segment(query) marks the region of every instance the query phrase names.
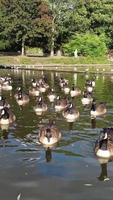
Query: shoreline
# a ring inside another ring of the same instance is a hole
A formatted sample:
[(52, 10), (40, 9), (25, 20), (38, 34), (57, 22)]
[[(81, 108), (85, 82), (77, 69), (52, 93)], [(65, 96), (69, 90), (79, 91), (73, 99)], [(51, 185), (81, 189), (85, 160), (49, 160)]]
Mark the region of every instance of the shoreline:
[(21, 70), (33, 70), (46, 71), (50, 71), (67, 72), (84, 73), (91, 73), (108, 74), (113, 74), (113, 64), (66, 64), (68, 65), (64, 64), (35, 64), (37, 65), (29, 64), (0, 64), (0, 69), (4, 69)]

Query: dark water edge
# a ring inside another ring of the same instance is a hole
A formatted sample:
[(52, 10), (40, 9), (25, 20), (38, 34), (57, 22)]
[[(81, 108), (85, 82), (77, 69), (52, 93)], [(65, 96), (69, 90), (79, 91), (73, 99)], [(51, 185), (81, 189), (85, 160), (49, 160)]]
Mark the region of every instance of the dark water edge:
[[(0, 145), (0, 200), (16, 200), (20, 193), (20, 200), (46, 200), (50, 199), (75, 200), (73, 199), (82, 200), (90, 199), (95, 200), (109, 200), (113, 199), (113, 162), (109, 162), (106, 167), (107, 167), (108, 176), (111, 180), (107, 181), (100, 181), (99, 177), (101, 176), (101, 166), (94, 154), (93, 150), (95, 141), (103, 127), (113, 126), (113, 80), (111, 76), (96, 76), (96, 81), (95, 96), (98, 101), (103, 101), (107, 102), (108, 112), (104, 118), (98, 118), (96, 122), (96, 128), (92, 128), (88, 109), (84, 110), (81, 105), (80, 98), (76, 102), (80, 112), (80, 119), (74, 123), (72, 128), (70, 129), (69, 125), (62, 117), (62, 115), (56, 115), (52, 106), (48, 101), (49, 111), (42, 117), (37, 117), (33, 111), (34, 100), (32, 97), (29, 105), (22, 110), (20, 110), (13, 97), (14, 92), (17, 85), (22, 85), (27, 92), (30, 84), (31, 77), (40, 77), (43, 72), (25, 71), (16, 72), (1, 70), (0, 72), (0, 76), (4, 76), (10, 73), (14, 81), (12, 95), (8, 92), (3, 92), (12, 106), (12, 108), (17, 118), (15, 124), (10, 127), (8, 133), (8, 138), (4, 140), (1, 136)], [(45, 149), (34, 141), (29, 142), (25, 139), (28, 134), (37, 135), (39, 128), (39, 123), (52, 117), (55, 118), (57, 126), (61, 129), (62, 135), (62, 139), (52, 151), (52, 157), (50, 162), (47, 162), (45, 154)], [(83, 90), (85, 79), (84, 74), (74, 74), (66, 73), (62, 75), (68, 79), (70, 86), (74, 81)], [(55, 74), (47, 72), (49, 83), (55, 87), (56, 91), (60, 94), (59, 88), (58, 88), (54, 79)]]
[(28, 70), (33, 71), (31, 70), (38, 71), (42, 71), (42, 70), (46, 72), (52, 72), (50, 71), (57, 72), (61, 72), (82, 73), (86, 73), (84, 74), (90, 73), (97, 74), (112, 75), (113, 73), (113, 64), (56, 64), (58, 63), (54, 64), (53, 63), (51, 64), (34, 64), (36, 65), (30, 64), (19, 64), (21, 65), (15, 64), (0, 64), (0, 69), (11, 70), (13, 71), (18, 70)]

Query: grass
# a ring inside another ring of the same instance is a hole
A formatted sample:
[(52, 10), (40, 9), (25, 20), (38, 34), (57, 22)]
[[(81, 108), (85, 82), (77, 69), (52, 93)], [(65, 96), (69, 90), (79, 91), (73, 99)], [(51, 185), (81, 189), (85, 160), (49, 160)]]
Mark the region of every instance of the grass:
[(27, 64), (25, 65), (29, 64), (33, 65), (44, 64), (113, 64), (113, 62), (108, 60), (106, 57), (92, 57), (94, 58), (88, 57), (82, 57), (78, 58), (70, 57), (32, 57), (22, 56), (24, 57), (20, 56), (0, 56), (0, 64)]
[[(17, 65), (15, 66), (21, 65), (25, 65), (25, 68), (29, 66), (26, 65), (30, 65), (30, 67), (34, 66), (35, 65), (39, 65), (39, 68), (44, 66), (45, 71), (46, 70), (56, 70), (56, 66), (57, 68), (57, 70), (62, 71), (76, 71), (76, 70), (80, 72), (87, 72), (96, 73), (94, 72), (101, 73), (112, 73), (113, 75), (113, 61), (108, 60), (107, 57), (93, 57), (95, 58), (87, 57), (81, 57), (77, 58), (71, 57), (36, 57), (18, 56), (0, 56), (0, 64), (3, 65)], [(42, 64), (43, 66), (41, 66)]]

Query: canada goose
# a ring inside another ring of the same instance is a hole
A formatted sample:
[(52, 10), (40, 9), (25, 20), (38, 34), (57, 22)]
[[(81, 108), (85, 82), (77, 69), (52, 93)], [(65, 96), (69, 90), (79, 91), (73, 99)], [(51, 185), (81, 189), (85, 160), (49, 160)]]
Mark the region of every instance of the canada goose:
[(0, 124), (5, 124), (3, 125), (8, 124), (10, 123), (9, 118), (9, 114), (6, 109), (3, 108), (0, 113)]
[(38, 82), (39, 90), (41, 93), (45, 93), (46, 91), (49, 87), (48, 83), (47, 85), (47, 80), (45, 76), (41, 77), (43, 78), (40, 78)]
[(91, 104), (92, 100), (93, 100), (91, 94), (89, 94), (86, 90), (83, 94), (83, 96), (81, 100), (82, 104), (84, 105), (82, 106), (86, 106), (90, 104)]
[(76, 96), (79, 96), (81, 94), (81, 90), (73, 85), (71, 91), (70, 89), (70, 94), (72, 98)]
[(6, 98), (0, 95), (0, 110), (4, 108), (4, 107), (8, 107), (9, 109), (10, 105), (6, 100)]
[(39, 97), (37, 101), (37, 103), (33, 108), (33, 109), (37, 115), (41, 115), (43, 112), (47, 111), (48, 108), (46, 103), (44, 102), (42, 97)]
[(47, 96), (50, 102), (54, 102), (54, 101), (56, 97), (56, 95), (53, 88), (52, 88)]
[(12, 90), (11, 80), (6, 77), (2, 84), (2, 90), (4, 90), (8, 91)]
[(68, 121), (66, 122), (73, 122), (80, 117), (78, 116), (80, 115), (78, 110), (74, 107), (72, 103), (71, 102), (63, 112), (63, 114), (64, 118)]
[(59, 80), (59, 84), (62, 89), (64, 86), (64, 85), (68, 85), (68, 80), (63, 78), (62, 76)]
[(47, 89), (48, 88), (44, 85), (46, 84), (41, 83), (40, 85), (39, 83), (39, 90), (41, 93), (45, 93)]
[(94, 117), (104, 115), (107, 111), (106, 104), (102, 102), (97, 104), (97, 106), (95, 100), (93, 100), (90, 113), (91, 114), (91, 118), (96, 118)]
[(100, 135), (98, 140), (96, 141), (94, 150), (96, 155), (98, 156), (96, 157), (105, 158), (109, 158), (113, 157), (113, 128), (104, 128)]
[(91, 85), (89, 86), (95, 87), (95, 77), (90, 80), (88, 78), (86, 81), (86, 85)]
[(13, 123), (16, 119), (15, 115), (13, 114), (10, 108), (4, 107), (0, 112), (0, 124), (6, 125), (7, 124)]
[(32, 80), (31, 78), (31, 81), (32, 87), (36, 87), (37, 85), (37, 79), (36, 81), (34, 77)]
[(18, 105), (23, 106), (27, 104), (28, 102), (29, 104), (29, 100), (30, 100), (28, 95), (23, 92), (21, 87), (20, 86), (17, 90), (17, 92), (14, 96), (18, 104)]
[(38, 86), (34, 87), (31, 87), (29, 90), (29, 94), (33, 96), (39, 96), (40, 93), (39, 88)]
[(51, 146), (58, 142), (59, 141), (61, 137), (61, 133), (57, 127), (52, 123), (54, 122), (48, 122), (50, 123), (40, 129), (39, 132), (38, 138), (40, 143), (41, 143), (45, 146), (47, 146), (45, 147)]
[(58, 112), (62, 111), (63, 110), (67, 107), (68, 103), (68, 100), (66, 98), (62, 98), (59, 96), (57, 96), (55, 104), (55, 111)]
[(91, 93), (93, 92), (93, 88), (92, 85), (87, 85), (86, 88), (87, 91)]
[(86, 88), (87, 92), (93, 93), (91, 92), (93, 92), (93, 88), (92, 81), (91, 80), (87, 80), (86, 83)]
[(70, 90), (69, 85), (68, 87), (68, 83), (64, 83), (63, 88), (62, 86), (62, 90), (63, 90), (65, 94), (69, 94)]

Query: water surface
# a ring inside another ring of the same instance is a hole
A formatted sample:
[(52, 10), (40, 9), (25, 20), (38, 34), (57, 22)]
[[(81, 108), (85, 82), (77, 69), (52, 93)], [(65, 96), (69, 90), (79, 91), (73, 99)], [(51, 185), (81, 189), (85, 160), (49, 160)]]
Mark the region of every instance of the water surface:
[[(95, 141), (103, 127), (113, 127), (113, 79), (111, 76), (95, 75), (96, 80), (96, 86), (94, 92), (94, 96), (99, 103), (103, 101), (107, 103), (108, 113), (102, 118), (97, 118), (95, 126), (91, 125), (91, 120), (89, 114), (91, 109), (87, 108), (84, 109), (81, 103), (81, 97), (73, 100), (80, 112), (80, 118), (70, 126), (61, 115), (54, 112), (54, 104), (50, 104), (45, 93), (44, 97), (49, 107), (48, 111), (42, 116), (36, 116), (33, 110), (33, 106), (35, 105), (35, 101), (34, 97), (30, 97), (30, 103), (21, 110), (15, 101), (14, 96), (15, 90), (17, 86), (22, 86), (27, 93), (30, 85), (31, 78), (35, 77), (37, 78), (41, 76), (43, 72), (33, 71), (12, 71), (0, 70), (0, 75), (5, 76), (9, 73), (13, 80), (13, 91), (9, 92), (4, 91), (3, 94), (11, 105), (11, 107), (16, 116), (16, 122), (8, 128), (9, 129), (5, 135), (1, 129), (0, 131), (1, 135), (0, 146), (0, 200), (16, 200), (20, 193), (20, 200), (47, 200), (52, 199), (56, 200), (60, 199), (65, 200), (85, 200), (89, 199), (96, 200), (108, 200), (113, 199), (113, 162), (109, 162), (107, 165), (107, 172), (110, 179), (109, 181), (102, 181), (104, 176), (101, 172), (101, 166), (94, 154), (93, 150)], [(36, 139), (32, 139), (38, 135), (40, 125), (45, 124), (49, 119), (55, 119), (57, 125), (61, 131), (62, 135), (61, 140), (56, 147), (54, 147), (49, 155), (49, 163), (46, 152), (43, 146), (37, 143)], [(70, 87), (74, 82), (83, 92), (86, 78), (84, 74), (62, 73), (44, 72), (47, 75), (49, 85), (55, 88), (57, 94), (62, 94), (56, 81), (56, 76), (62, 76), (68, 79)], [(91, 79), (94, 75), (89, 75)], [(31, 136), (31, 140), (27, 139)]]

